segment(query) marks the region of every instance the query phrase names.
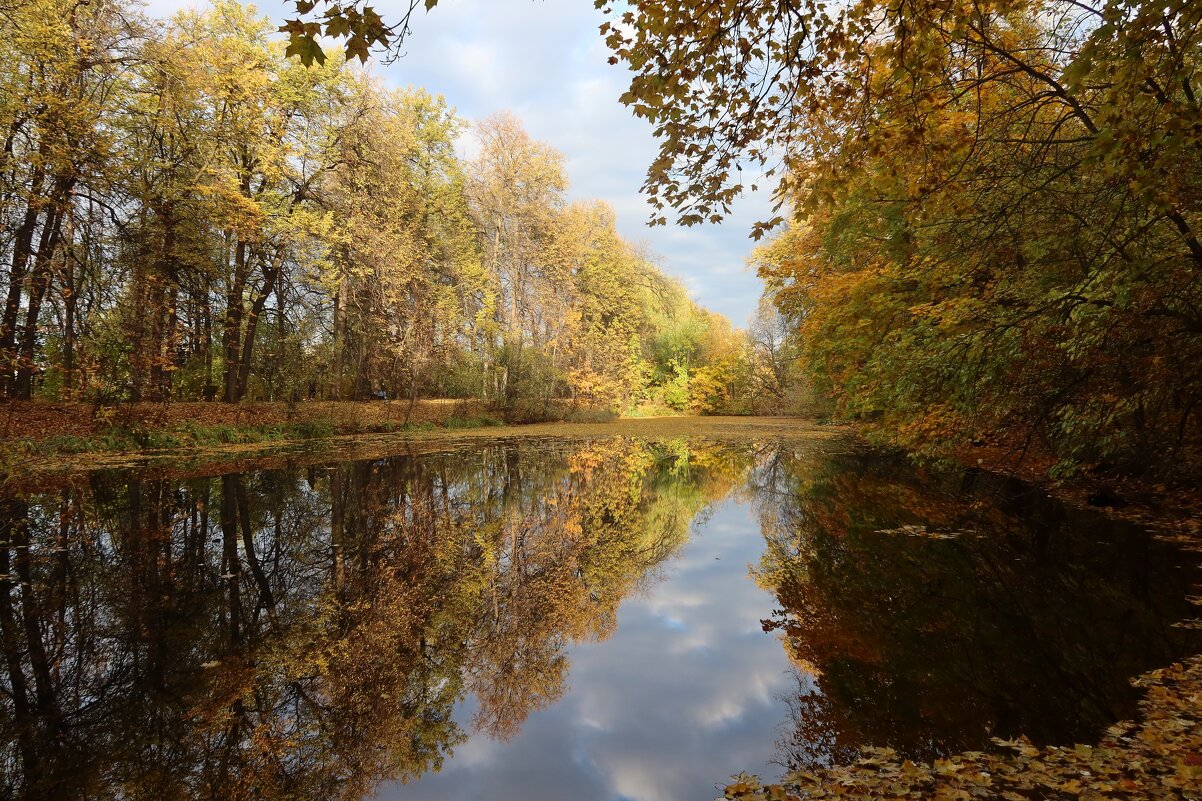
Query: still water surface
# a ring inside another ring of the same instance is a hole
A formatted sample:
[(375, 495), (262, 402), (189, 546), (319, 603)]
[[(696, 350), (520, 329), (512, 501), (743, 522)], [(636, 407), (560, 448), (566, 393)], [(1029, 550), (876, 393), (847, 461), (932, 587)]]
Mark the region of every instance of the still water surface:
[(1196, 634), (1171, 625), (1193, 613), (1185, 599), (1199, 576), (1193, 559), (1135, 529), (1056, 505), (1037, 493), (986, 475), (924, 474), (903, 461), (834, 437), (477, 440), (437, 451), (340, 462), (314, 454), (267, 470), (168, 478), (145, 472), (100, 472), (0, 501), (0, 611), (5, 667), (0, 670), (0, 797), (174, 799), (711, 799), (730, 775), (743, 769), (773, 778), (792, 768), (850, 759), (862, 745), (888, 745), (914, 758), (929, 758), (1022, 733), (1043, 744), (1092, 739), (1112, 721), (1135, 714), (1128, 677), (1202, 648)]

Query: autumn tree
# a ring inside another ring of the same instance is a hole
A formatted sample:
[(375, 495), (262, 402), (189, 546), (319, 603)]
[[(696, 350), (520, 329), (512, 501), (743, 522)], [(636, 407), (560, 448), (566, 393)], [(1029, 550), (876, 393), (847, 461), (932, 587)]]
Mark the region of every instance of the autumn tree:
[(9, 67), (5, 72), (0, 122), (6, 132), (2, 164), (4, 235), (0, 243), (8, 263), (4, 305), (0, 315), (0, 388), (6, 395), (29, 399), (32, 394), (42, 345), (39, 328), (48, 299), (64, 275), (77, 268), (76, 240), (80, 197), (103, 196), (112, 132), (103, 124), (121, 93), (123, 49), (130, 47), (137, 30), (112, 2), (81, 6), (70, 3), (17, 2), (3, 10), (3, 56)]
[[(8, 265), (0, 321), (0, 390), (9, 397), (136, 401), (402, 397), (445, 396), (486, 398), (514, 419), (539, 419), (555, 413), (553, 403), (565, 399), (622, 410), (640, 402), (669, 374), (679, 380), (701, 353), (691, 339), (680, 370), (661, 370), (665, 330), (677, 326), (700, 337), (703, 314), (651, 259), (620, 236), (613, 213), (594, 203), (567, 204), (563, 157), (504, 113), (475, 125), (480, 152), (469, 163), (455, 151), (467, 127), (443, 100), (417, 89), (395, 90), (335, 57), (308, 66), (256, 11), (229, 0), (156, 22), (116, 6), (19, 3), (0, 11), (7, 33), (0, 45), (14, 69), (5, 74), (0, 120), (9, 132), (3, 164), (3, 255)], [(335, 37), (355, 32), (330, 17)]]
[(340, 133), (340, 163), (326, 187), (337, 230), (326, 281), (332, 285), (334, 374), (338, 397), (366, 398), (375, 386), (414, 397), (430, 381), (426, 371), (445, 361), (492, 302), (492, 290), (482, 269), (466, 203), (464, 173), (453, 147), (461, 125), (442, 100), (419, 91), (388, 92), (365, 80), (356, 91), (364, 110)]
[[(777, 4), (749, 1), (694, 7), (600, 4), (619, 18), (602, 27), (610, 46), (634, 74), (624, 102), (653, 123), (662, 146), (645, 185), (663, 223), (672, 208), (684, 223), (723, 216), (750, 168), (765, 171), (795, 228), (761, 264), (780, 289), (781, 308), (800, 322), (816, 378), (829, 384), (845, 413), (876, 421), (885, 433), (911, 446), (936, 450), (962, 438), (998, 437), (1022, 452), (1037, 446), (1060, 457), (1064, 466), (1103, 463), (1139, 472), (1198, 451), (1198, 276), (1195, 91), (1199, 19), (1187, 5), (1057, 2), (892, 4), (866, 0), (832, 10), (817, 2)], [(783, 215), (757, 225), (756, 236), (782, 221)]]
[(482, 121), (475, 127), (481, 150), (469, 167), (471, 205), (482, 236), (485, 265), (494, 277), (496, 298), (495, 312), (498, 337), (483, 365), (492, 375), (494, 394), (503, 398), (532, 391), (528, 384), (546, 384), (550, 376), (540, 375), (537, 355), (527, 353), (528, 348), (541, 349), (552, 337), (559, 322), (553, 290), (556, 282), (545, 254), (567, 182), (561, 153), (531, 138), (513, 115), (499, 114)]

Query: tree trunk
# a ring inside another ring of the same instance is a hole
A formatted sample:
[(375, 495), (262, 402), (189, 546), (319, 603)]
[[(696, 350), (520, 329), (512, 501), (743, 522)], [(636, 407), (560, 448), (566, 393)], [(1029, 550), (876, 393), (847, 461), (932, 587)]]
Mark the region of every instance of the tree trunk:
[(64, 347), (63, 358), (63, 394), (68, 398), (74, 395), (75, 387), (76, 339), (76, 316), (79, 292), (75, 284), (76, 278), (73, 256), (69, 246), (65, 253), (62, 278), (60, 285), (64, 311), (63, 326)]
[(21, 224), (15, 232), (7, 296), (3, 316), (0, 320), (0, 388), (7, 397), (13, 394), (17, 359), (16, 342), (16, 328), (29, 260), (32, 254), (32, 241), (39, 217), (39, 205), (33, 201), (40, 195), (45, 176), (41, 167), (36, 167), (32, 176), (28, 204)]
[(239, 354), (241, 337), (243, 302), (247, 268), (247, 243), (239, 239), (235, 246), (234, 274), (227, 287), (225, 317), (223, 326), (224, 366), (224, 401), (232, 403), (238, 401)]
[(281, 265), (277, 262), (264, 264), (264, 285), (255, 298), (247, 316), (238, 365), (235, 400), (241, 400), (247, 392), (252, 353), (259, 319), (280, 273)]
[[(35, 267), (31, 276), (25, 324), (20, 341), (16, 387), (17, 398), (28, 400), (32, 395), (36, 359), (38, 347), (37, 340), (38, 323), (41, 309), (51, 278), (51, 261), (61, 242), (62, 209), (52, 208), (44, 222), (39, 240), (38, 251), (35, 255)], [(60, 183), (60, 192), (56, 190), (56, 195), (64, 195), (70, 191), (71, 182)]]
[(341, 389), (343, 365), (343, 350), (345, 346), (345, 279), (339, 281), (334, 300), (332, 327), (333, 348), (331, 370), (331, 384), (328, 395), (329, 399), (334, 400), (341, 399)]

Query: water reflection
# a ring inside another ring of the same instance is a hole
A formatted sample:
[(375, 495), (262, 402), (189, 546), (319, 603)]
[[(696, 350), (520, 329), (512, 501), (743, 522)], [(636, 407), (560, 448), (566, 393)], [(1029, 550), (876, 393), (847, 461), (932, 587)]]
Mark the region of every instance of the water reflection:
[(725, 494), (747, 460), (736, 453), (614, 440), (587, 446), (524, 449), (503, 443), (468, 452), (169, 482), (97, 475), (87, 486), (3, 502), (0, 607), (5, 661), (3, 794), (21, 798), (359, 798), (384, 778), (411, 778), (438, 767), (465, 735), (450, 713), (465, 691), (477, 700), (476, 727), (497, 737), (510, 736), (532, 711), (553, 702), (564, 692), (567, 644), (611, 632), (618, 604), (684, 542), (689, 521), (707, 500)]
[(96, 474), (58, 491), (10, 496), (0, 501), (0, 733), (0, 798), (309, 799), (380, 797), (705, 797), (734, 769), (759, 768), (778, 751), (793, 766), (844, 758), (862, 744), (892, 745), (918, 757), (942, 753), (1021, 731), (1045, 742), (1079, 740), (1132, 709), (1127, 677), (1199, 645), (1169, 625), (1186, 614), (1190, 574), (1179, 554), (1136, 533), (1000, 488), (934, 480), (880, 455), (810, 443), (605, 440), (586, 442), (491, 442), (458, 451), (170, 480), (129, 473)]
[(787, 699), (792, 723), (780, 741), (785, 763), (795, 769), (849, 759), (864, 745), (891, 746), (909, 757), (926, 759), (987, 745), (990, 737), (1024, 734), (1041, 744), (1091, 742), (1109, 723), (1136, 715), (1136, 696), (1127, 679), (1202, 647), (1196, 634), (1170, 625), (1193, 614), (1184, 598), (1198, 579), (1197, 569), (1178, 552), (1141, 532), (1086, 511), (1069, 509), (1020, 484), (985, 475), (923, 476), (902, 459), (854, 450), (817, 459), (809, 451), (782, 448), (752, 477), (767, 547), (755, 574), (758, 582), (775, 593), (779, 606), (764, 622), (766, 629), (779, 631), (797, 668), (793, 691)]
[[(693, 536), (664, 569), (665, 578), (622, 603), (614, 636), (603, 642), (572, 646), (570, 686), (560, 702), (531, 716), (512, 740), (504, 743), (474, 735), (437, 774), (429, 774), (413, 784), (381, 786), (377, 801), (468, 801), (524, 801), (528, 799), (703, 801), (722, 795), (718, 785), (742, 769), (775, 772), (776, 735), (787, 710), (778, 697), (789, 688), (790, 664), (775, 634), (763, 632), (761, 618), (771, 606), (773, 597), (748, 579), (747, 566), (763, 550), (754, 511), (734, 496), (714, 506), (693, 526)], [(465, 722), (472, 713), (470, 700), (455, 712)]]

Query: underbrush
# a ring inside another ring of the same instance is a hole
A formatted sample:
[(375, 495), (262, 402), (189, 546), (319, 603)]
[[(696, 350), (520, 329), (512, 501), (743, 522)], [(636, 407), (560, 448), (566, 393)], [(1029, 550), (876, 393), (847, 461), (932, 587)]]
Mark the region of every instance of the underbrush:
[(305, 419), (289, 408), (288, 420), (264, 422), (261, 408), (234, 406), (222, 411), (225, 419), (209, 414), (203, 419), (173, 419), (165, 410), (120, 406), (98, 406), (82, 413), (78, 422), (79, 432), (10, 437), (0, 441), (0, 467), (8, 463), (17, 468), (29, 458), (104, 452), (155, 452), (238, 445), (314, 440), (340, 435), (377, 434), (415, 434), (445, 430), (464, 430), (534, 423), (596, 423), (613, 421), (620, 416), (608, 407), (554, 399), (518, 400), (503, 406), (487, 407), (480, 401), (466, 401), (441, 410), (440, 419), (428, 419), (406, 421), (401, 413), (390, 419), (390, 410), (354, 408), (338, 409)]
[(189, 422), (165, 429), (142, 426), (113, 425), (86, 435), (57, 435), (36, 440), (27, 438), (9, 441), (4, 447), (7, 452), (34, 455), (73, 454), (106, 451), (155, 451), (213, 446), (231, 444), (249, 444), (323, 438), (337, 434), (336, 426), (330, 421), (305, 421), (292, 423), (255, 426), (241, 426), (222, 424), (206, 426)]
[(497, 417), (490, 415), (478, 415), (469, 417), (452, 417), (446, 420), (444, 424), (444, 428), (449, 429), (471, 429), (487, 427), (503, 426), (505, 421)]
[(636, 419), (645, 418), (660, 417), (681, 416), (685, 414), (665, 404), (653, 401), (646, 401), (626, 411), (623, 416)]
[(585, 404), (571, 401), (548, 399), (519, 399), (497, 407), (493, 410), (506, 424), (561, 423), (589, 423), (608, 422), (616, 419), (620, 416), (608, 406)]

